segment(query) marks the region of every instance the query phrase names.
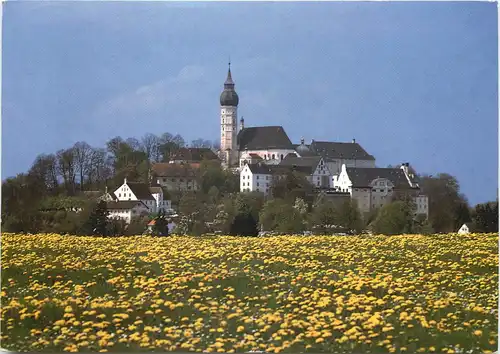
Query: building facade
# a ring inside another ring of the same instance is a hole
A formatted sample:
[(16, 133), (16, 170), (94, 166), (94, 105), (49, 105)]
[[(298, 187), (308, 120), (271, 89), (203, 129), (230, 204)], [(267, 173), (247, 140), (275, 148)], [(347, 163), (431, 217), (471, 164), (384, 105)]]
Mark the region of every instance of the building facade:
[(106, 205), (108, 213), (108, 218), (113, 219), (119, 219), (123, 220), (128, 224), (130, 224), (132, 218), (138, 216), (146, 215), (149, 213), (149, 209), (142, 201), (134, 200), (122, 200), (120, 201), (107, 201)]
[(424, 214), (428, 218), (428, 200), (427, 196), (421, 194), (420, 188), (414, 179), (409, 173), (407, 164), (403, 164), (400, 168), (358, 168), (342, 166), (341, 172), (338, 177), (334, 179), (334, 189), (341, 192), (348, 192), (356, 201), (361, 212), (368, 213), (383, 206), (392, 201), (396, 194), (401, 194), (412, 198), (416, 206), (415, 214)]
[(146, 183), (130, 182), (125, 178), (123, 184), (114, 191), (116, 201), (139, 201), (147, 207), (150, 213), (156, 213), (162, 210), (166, 212), (171, 211), (171, 201), (166, 199), (162, 189), (160, 186), (148, 186)]
[(274, 174), (271, 166), (261, 163), (256, 164), (246, 164), (242, 169), (240, 175), (240, 192), (260, 192), (267, 196), (270, 194), (270, 189), (273, 179)]
[(155, 183), (163, 187), (168, 191), (173, 191), (177, 192), (186, 191), (196, 191), (199, 189), (197, 177), (197, 171), (199, 167), (199, 164), (170, 163), (157, 163), (152, 166), (152, 178)]

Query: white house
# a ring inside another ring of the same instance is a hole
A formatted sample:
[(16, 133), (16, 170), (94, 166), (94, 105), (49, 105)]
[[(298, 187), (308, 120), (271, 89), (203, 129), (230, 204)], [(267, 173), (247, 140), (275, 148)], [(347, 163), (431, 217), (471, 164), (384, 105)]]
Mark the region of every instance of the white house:
[(460, 228), (457, 233), (461, 235), (468, 234), (470, 233), (470, 229), (468, 225), (464, 223)]
[(132, 218), (136, 216), (147, 215), (149, 211), (148, 207), (141, 201), (135, 200), (123, 200), (119, 201), (107, 201), (106, 205), (109, 213), (108, 218), (113, 219), (123, 219), (126, 223), (130, 223)]
[(263, 194), (268, 196), (274, 173), (273, 170), (273, 166), (267, 165), (263, 163), (256, 164), (246, 164), (243, 168), (240, 173), (240, 192), (250, 192), (255, 191), (265, 193)]
[(170, 191), (197, 191), (199, 187), (197, 179), (197, 171), (199, 167), (200, 163), (156, 163), (152, 165), (152, 173), (154, 182)]
[(148, 209), (150, 213), (156, 213), (163, 209), (165, 211), (171, 211), (171, 201), (165, 198), (162, 188), (156, 185), (151, 187), (149, 187), (146, 183), (130, 182), (129, 183), (125, 177), (123, 185), (122, 185), (113, 192), (118, 201), (141, 201)]
[(167, 199), (167, 197), (164, 193), (162, 187), (158, 185), (154, 185), (154, 186), (149, 187), (150, 192), (155, 200), (156, 204), (156, 210), (158, 213), (161, 209), (162, 210), (167, 213), (172, 213), (173, 211), (171, 205), (171, 201)]
[(420, 188), (412, 175), (408, 171), (408, 164), (404, 164), (399, 168), (350, 168), (343, 164), (341, 172), (337, 178), (333, 178), (334, 188), (338, 191), (350, 193), (351, 197), (356, 200), (360, 211), (366, 213), (383, 206), (391, 201), (395, 193), (404, 193), (412, 196), (417, 207), (416, 213), (428, 216), (428, 198), (420, 193)]

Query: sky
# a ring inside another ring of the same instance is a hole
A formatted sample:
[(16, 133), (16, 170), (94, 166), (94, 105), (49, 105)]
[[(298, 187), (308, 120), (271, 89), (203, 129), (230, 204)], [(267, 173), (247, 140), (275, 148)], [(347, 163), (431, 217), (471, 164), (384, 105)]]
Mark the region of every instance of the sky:
[(449, 173), (458, 179), (462, 191), (472, 204), (496, 199), (498, 183), (498, 89), (497, 4), (493, 2), (353, 2), (283, 3), (193, 2), (177, 3), (155, 2), (74, 2), (10, 1), (3, 4), (2, 63), (2, 179), (27, 171), (38, 154), (55, 152), (82, 140), (99, 148), (115, 136), (140, 138), (147, 133), (161, 134), (165, 132), (182, 135), (188, 141), (199, 138), (219, 140), (219, 98), (226, 75), (229, 55), (236, 90), (240, 98), (238, 115), (245, 117), (245, 126), (282, 125), (292, 141), (350, 141), (354, 138), (369, 153), (375, 156), (378, 168), (408, 162), (421, 174)]

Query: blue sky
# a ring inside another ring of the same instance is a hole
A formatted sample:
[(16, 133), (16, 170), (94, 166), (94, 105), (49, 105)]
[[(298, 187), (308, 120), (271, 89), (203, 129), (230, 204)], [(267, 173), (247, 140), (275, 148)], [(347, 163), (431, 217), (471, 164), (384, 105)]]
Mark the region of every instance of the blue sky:
[(226, 76), (228, 56), (231, 56), (233, 77), (240, 99), (239, 114), (244, 116), (246, 126), (283, 125), (292, 141), (306, 140), (349, 141), (354, 138), (375, 158), (379, 167), (408, 161), (420, 173), (447, 172), (457, 177), (465, 194), (472, 204), (495, 199), (498, 182), (497, 3), (461, 2), (276, 3), (52, 2), (4, 2), (3, 23), (2, 178), (26, 171), (38, 154), (55, 152), (82, 140), (99, 147), (114, 136), (139, 138), (146, 133), (179, 133), (188, 141), (200, 138), (219, 139), (219, 96)]

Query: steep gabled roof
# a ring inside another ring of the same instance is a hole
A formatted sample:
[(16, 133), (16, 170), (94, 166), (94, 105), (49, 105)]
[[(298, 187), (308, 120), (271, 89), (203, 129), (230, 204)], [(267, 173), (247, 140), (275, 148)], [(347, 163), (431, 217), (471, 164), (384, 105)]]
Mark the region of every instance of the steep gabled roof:
[(281, 161), (281, 165), (286, 166), (294, 166), (292, 165), (301, 166), (307, 166), (316, 168), (319, 163), (320, 163), (321, 157), (321, 156), (298, 157), (296, 157), (292, 156), (294, 155), (289, 154)]
[(239, 150), (242, 151), (246, 149), (251, 150), (283, 149), (293, 149), (293, 145), (282, 126), (264, 126), (262, 127), (251, 127), (240, 130), (237, 137), (237, 141)]
[(281, 161), (280, 165), (286, 167), (305, 173), (309, 175), (313, 174), (315, 170), (320, 162), (322, 158), (320, 156), (300, 157), (294, 157), (289, 154)]
[(146, 183), (132, 182), (127, 182), (127, 185), (138, 199), (143, 200), (154, 200), (154, 197), (153, 197), (147, 184)]
[(204, 160), (219, 160), (218, 156), (209, 148), (181, 148), (175, 152), (169, 160), (182, 160), (196, 162), (200, 162)]
[(405, 175), (403, 170), (396, 168), (346, 168), (346, 171), (352, 183), (352, 187), (370, 187), (370, 183), (374, 180), (378, 178), (384, 178), (389, 180), (394, 184), (395, 188), (402, 189), (410, 189), (411, 187)]
[(253, 174), (266, 174), (270, 175), (284, 173), (286, 172), (286, 168), (281, 167), (283, 166), (275, 165), (271, 165), (260, 162), (253, 164), (249, 164), (247, 165), (252, 173)]
[(357, 143), (331, 142), (317, 141), (313, 141), (309, 146), (312, 153), (314, 153), (323, 156), (326, 160), (331, 159), (347, 159), (370, 160), (376, 160), (373, 156), (369, 154)]
[(113, 209), (126, 210), (131, 209), (137, 206), (143, 206), (147, 208), (147, 207), (143, 202), (139, 201), (135, 201), (129, 200), (131, 201), (109, 201), (106, 203), (107, 209)]
[(253, 174), (272, 174), (271, 168), (269, 165), (262, 163), (259, 163), (255, 164), (249, 164), (247, 165), (248, 167), (252, 173)]
[(195, 171), (196, 171), (194, 166), (181, 164), (169, 163), (157, 163), (152, 165), (152, 171), (156, 176), (161, 177), (195, 177), (196, 175)]

